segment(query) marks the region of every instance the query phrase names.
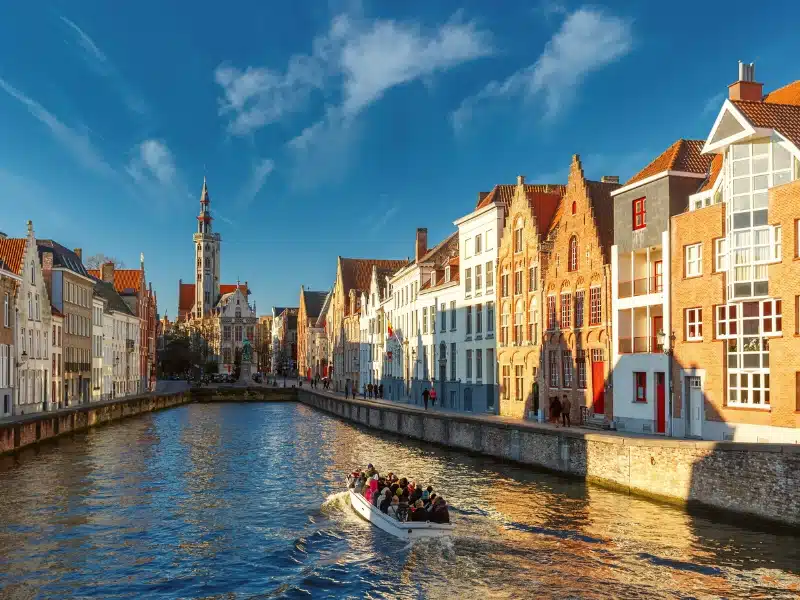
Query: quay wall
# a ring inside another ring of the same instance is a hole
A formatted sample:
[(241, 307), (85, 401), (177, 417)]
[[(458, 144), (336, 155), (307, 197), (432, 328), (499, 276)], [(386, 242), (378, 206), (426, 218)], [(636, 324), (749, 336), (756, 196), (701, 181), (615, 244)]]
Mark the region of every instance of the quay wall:
[(516, 462), (583, 479), (602, 486), (674, 504), (703, 506), (800, 528), (800, 445), (731, 443), (657, 438), (553, 428), (527, 422), (509, 422), (484, 417), (431, 412), (401, 405), (396, 406), (337, 398), (304, 390), (298, 390), (298, 400), (307, 405), (368, 427), (423, 441)]

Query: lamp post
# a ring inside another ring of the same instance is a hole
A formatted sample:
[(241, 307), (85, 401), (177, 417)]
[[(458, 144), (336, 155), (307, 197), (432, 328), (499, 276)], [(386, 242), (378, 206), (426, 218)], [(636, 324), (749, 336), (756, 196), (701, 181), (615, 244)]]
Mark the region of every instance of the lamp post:
[[(669, 399), (667, 415), (668, 429), (667, 434), (672, 437), (672, 419), (674, 392), (673, 379), (672, 375), (673, 367), (674, 344), (676, 337), (672, 331), (668, 338), (663, 330), (657, 332), (657, 338), (658, 342), (662, 347), (662, 351), (668, 358), (668, 371), (667, 376), (669, 395)], [(665, 343), (667, 340), (669, 343)]]

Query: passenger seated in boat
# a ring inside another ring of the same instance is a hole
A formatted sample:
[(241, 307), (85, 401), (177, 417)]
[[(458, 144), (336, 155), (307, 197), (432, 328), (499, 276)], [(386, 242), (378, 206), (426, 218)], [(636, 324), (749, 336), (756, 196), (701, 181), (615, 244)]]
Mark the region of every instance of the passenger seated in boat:
[(370, 477), (374, 476), (377, 472), (371, 462), (367, 467), (366, 472), (367, 476)]
[(378, 489), (378, 477), (377, 473), (368, 479), (368, 485), (365, 491), (365, 497), (369, 502), (372, 498), (373, 494), (376, 494)]
[(412, 485), (411, 491), (409, 495), (409, 500), (410, 504), (414, 504), (422, 498), (423, 492), (422, 488), (416, 485), (416, 481)]
[(421, 499), (416, 501), (410, 511), (410, 516), (409, 520), (413, 522), (424, 522), (428, 520), (428, 516), (427, 512), (424, 507), (422, 500)]
[(388, 509), (391, 504), (393, 497), (389, 488), (384, 488), (382, 495), (384, 497), (380, 500), (379, 507), (380, 511), (384, 513), (388, 513)]
[(432, 522), (442, 524), (446, 524), (450, 522), (449, 517), (449, 513), (446, 502), (442, 497), (437, 497), (429, 514), (429, 520)]
[(399, 501), (397, 495), (391, 497), (391, 502), (386, 512), (390, 517), (398, 518), (399, 510)]
[(423, 505), (427, 508), (430, 502), (430, 493), (427, 489), (422, 491), (421, 499), (423, 503)]
[(361, 476), (361, 471), (358, 469), (350, 473), (348, 488), (355, 488), (358, 480)]
[(399, 520), (403, 521), (407, 520), (408, 516), (409, 506), (407, 499), (407, 493), (402, 493), (397, 496), (398, 501), (397, 506), (397, 516)]

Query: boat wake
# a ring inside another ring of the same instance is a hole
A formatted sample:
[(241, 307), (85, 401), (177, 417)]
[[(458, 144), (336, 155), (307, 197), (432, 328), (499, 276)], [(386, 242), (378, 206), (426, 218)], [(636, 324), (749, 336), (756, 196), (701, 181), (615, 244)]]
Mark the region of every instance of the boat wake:
[(324, 512), (329, 512), (350, 511), (350, 500), (348, 491), (331, 493), (323, 502), (320, 509)]

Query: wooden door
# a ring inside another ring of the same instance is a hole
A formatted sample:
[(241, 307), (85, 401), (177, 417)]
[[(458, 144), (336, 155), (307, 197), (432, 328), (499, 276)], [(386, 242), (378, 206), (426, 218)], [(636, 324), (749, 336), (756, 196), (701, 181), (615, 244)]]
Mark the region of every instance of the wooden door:
[(653, 287), (650, 291), (651, 293), (663, 291), (663, 264), (661, 260), (653, 262), (653, 278), (652, 283)]
[(593, 403), (593, 411), (595, 415), (604, 415), (604, 385), (605, 381), (604, 370), (604, 362), (600, 361), (592, 362), (592, 381)]
[(656, 433), (666, 433), (666, 409), (665, 386), (665, 372), (655, 372), (656, 392)]

